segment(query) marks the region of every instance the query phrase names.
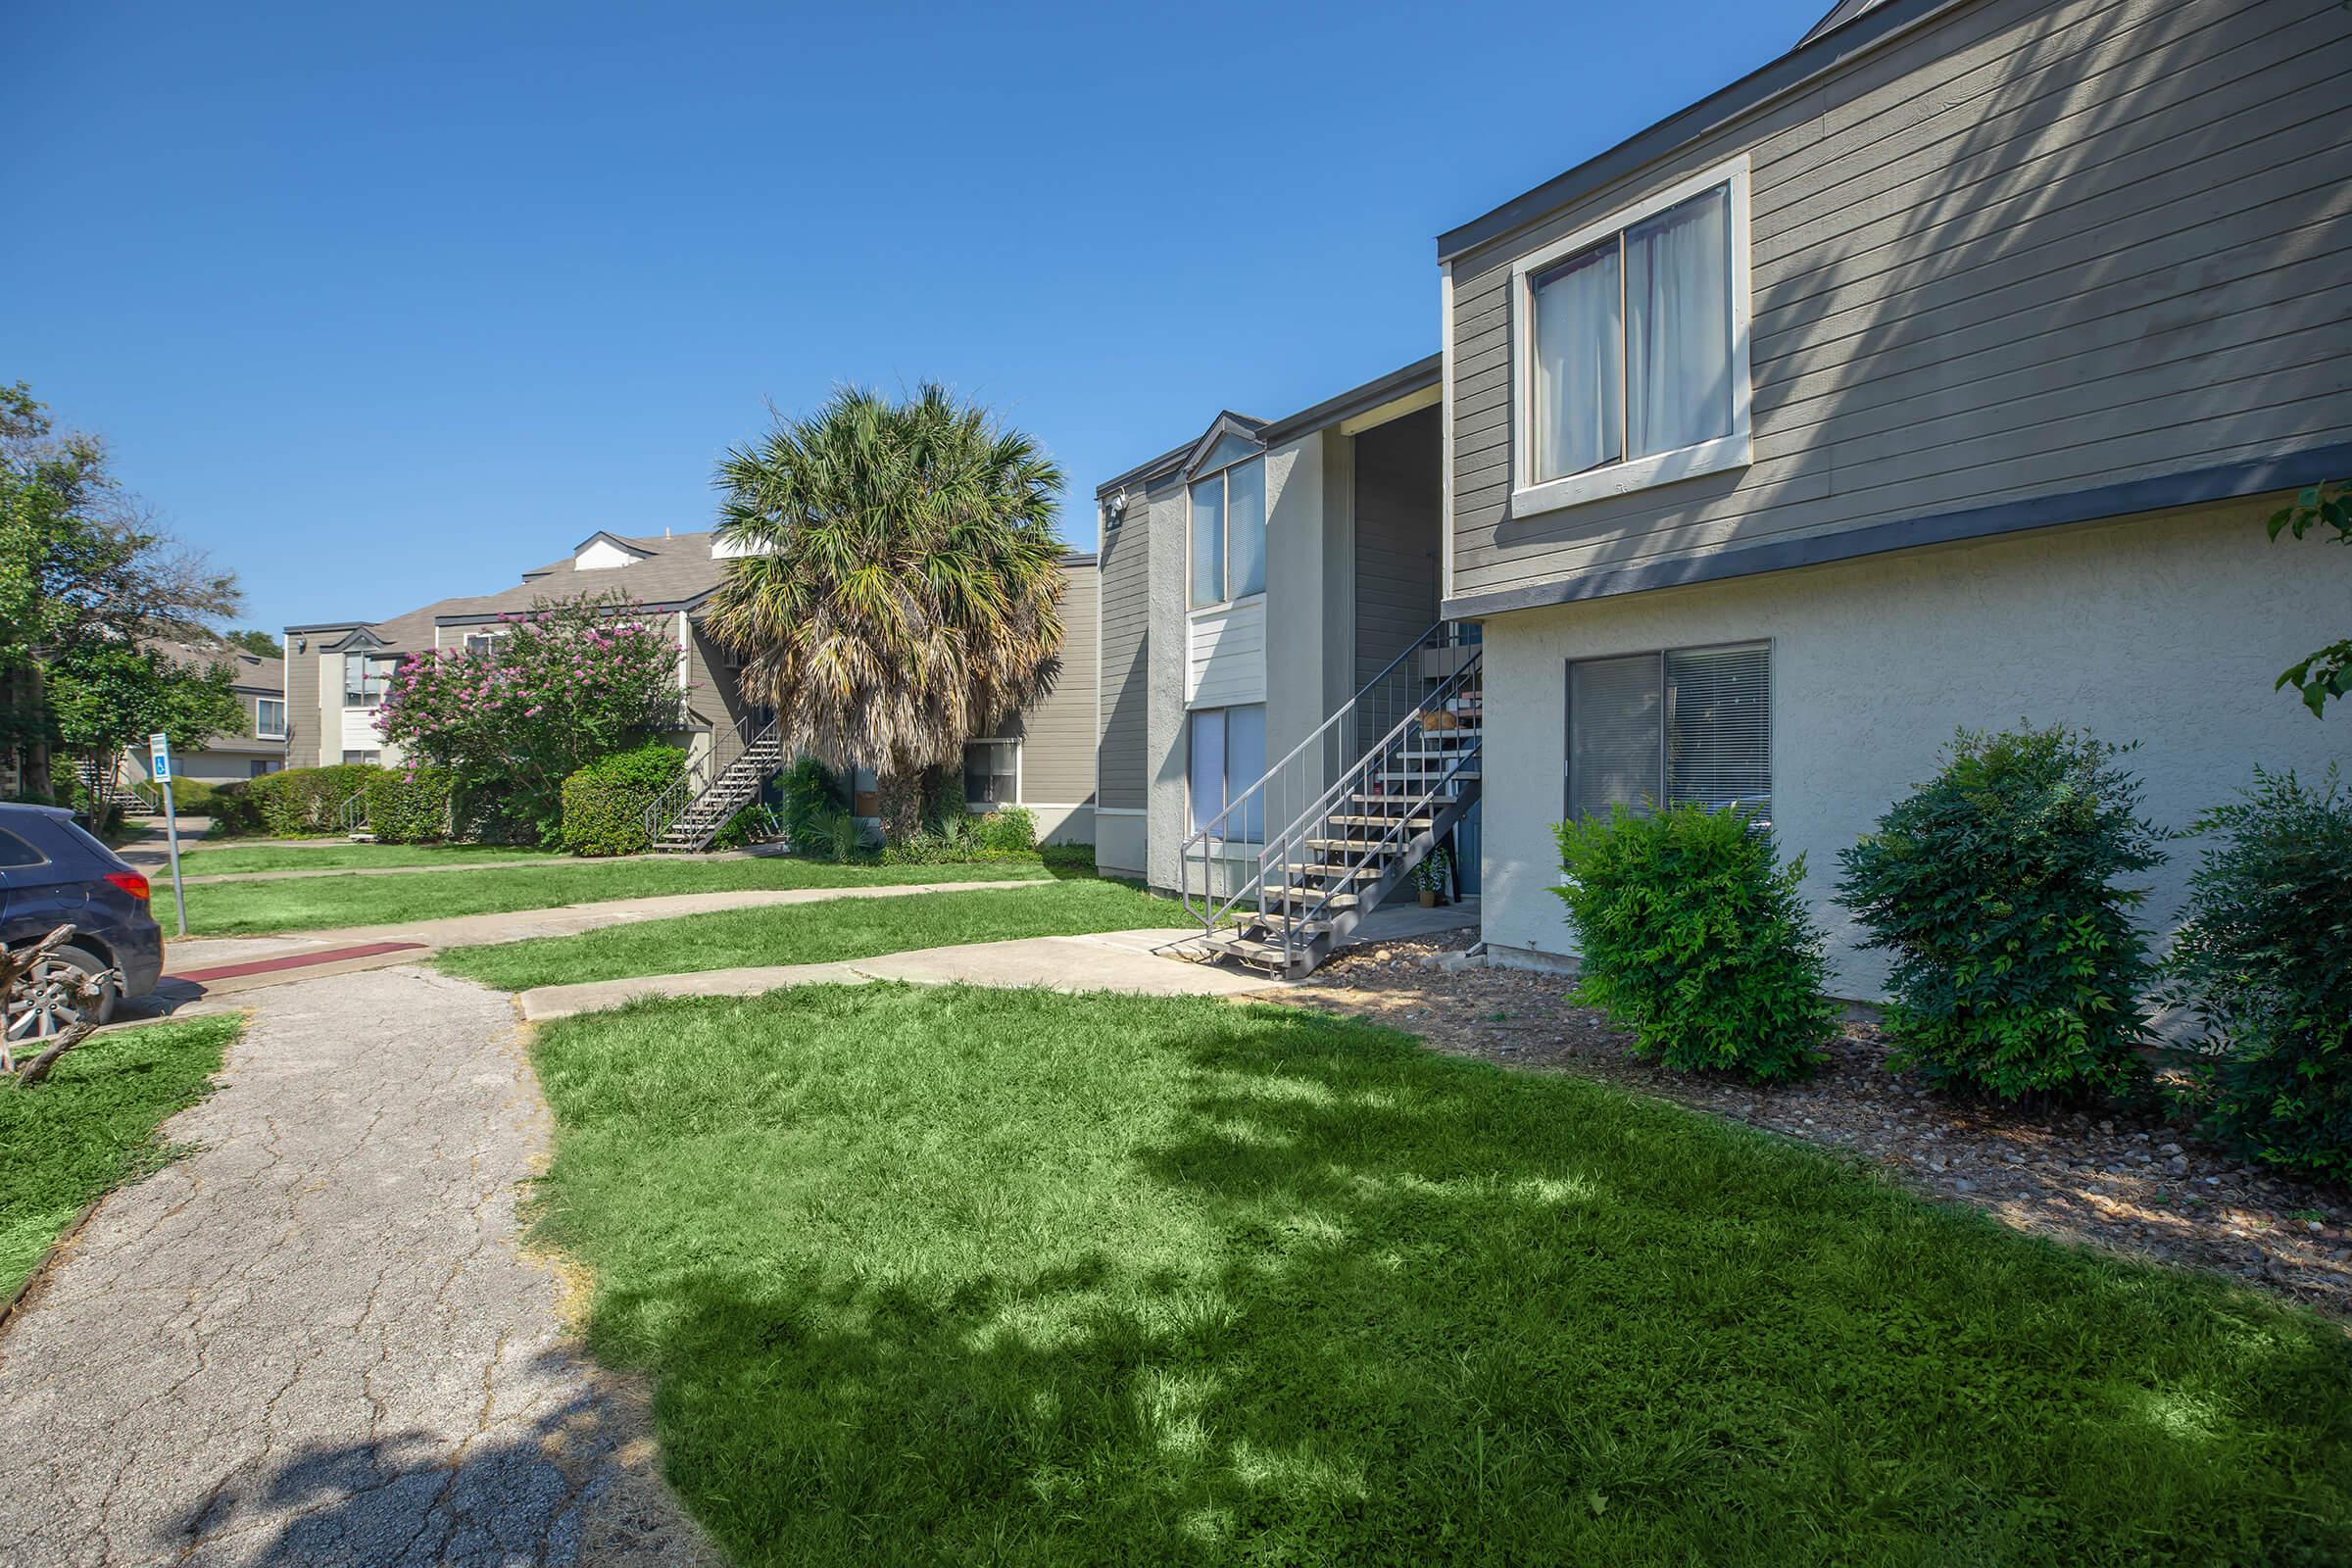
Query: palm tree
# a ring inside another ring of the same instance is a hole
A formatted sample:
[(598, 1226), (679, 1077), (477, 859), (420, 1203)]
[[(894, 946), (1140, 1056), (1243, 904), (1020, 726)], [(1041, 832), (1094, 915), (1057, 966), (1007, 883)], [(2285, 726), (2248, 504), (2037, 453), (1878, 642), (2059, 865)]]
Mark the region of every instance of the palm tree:
[(1027, 435), (999, 427), (982, 407), (961, 405), (942, 386), (925, 383), (904, 404), (863, 389), (841, 389), (811, 417), (779, 420), (755, 448), (730, 450), (718, 468), (722, 541), (749, 552), (731, 562), (705, 620), (714, 637), (741, 657), (744, 693), (775, 709), (785, 752), (876, 771), (892, 831), (902, 833), (920, 823), (926, 775), (960, 762), (964, 742), (1049, 691), (1058, 672), (1061, 543), (1053, 529), (1064, 474)]

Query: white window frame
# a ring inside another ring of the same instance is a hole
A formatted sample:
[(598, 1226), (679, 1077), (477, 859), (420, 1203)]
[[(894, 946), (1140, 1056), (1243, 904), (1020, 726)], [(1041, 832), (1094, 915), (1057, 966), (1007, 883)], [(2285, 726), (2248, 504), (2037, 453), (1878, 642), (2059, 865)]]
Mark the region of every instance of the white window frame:
[[(1022, 804), (1024, 799), (1023, 749), (1019, 736), (979, 736), (968, 738), (965, 744), (966, 750), (975, 745), (1007, 746), (1012, 749), (1012, 766), (1013, 794), (1010, 800), (991, 803), (966, 800), (966, 811), (983, 813), (1002, 806)], [(968, 775), (968, 765), (964, 770)]]
[[(1750, 170), (1744, 152), (1581, 228), (1514, 262), (1511, 280), (1512, 433), (1512, 511), (1515, 516), (1538, 514), (1748, 465), (1753, 460), (1750, 416)], [(1535, 278), (1563, 260), (1601, 243), (1654, 215), (1729, 183), (1728, 242), (1730, 270), (1732, 427), (1729, 433), (1690, 447), (1624, 460), (1555, 479), (1538, 480), (1535, 467)]]
[[(1187, 510), (1185, 590), (1188, 615), (1197, 615), (1229, 610), (1236, 606), (1265, 599), (1264, 586), (1241, 595), (1233, 594), (1232, 512), (1230, 498), (1230, 473), (1242, 466), (1252, 464), (1259, 465), (1260, 496), (1261, 569), (1270, 565), (1270, 518), (1263, 514), (1271, 509), (1265, 489), (1265, 451), (1261, 449), (1187, 478), (1184, 490)], [(1213, 480), (1219, 483), (1225, 499), (1222, 514), (1223, 538), (1220, 562), (1224, 579), (1219, 585), (1224, 597), (1206, 604), (1192, 604), (1193, 535), (1196, 514), (1191, 494), (1194, 486)]]
[(1612, 653), (1586, 653), (1567, 659), (1562, 666), (1562, 817), (1570, 822), (1578, 819), (1573, 780), (1576, 716), (1573, 698), (1575, 665), (1626, 658), (1654, 657), (1659, 661), (1660, 690), (1658, 777), (1662, 797), (1652, 802), (1652, 809), (1672, 805), (1672, 767), (1670, 749), (1674, 717), (1666, 699), (1667, 656), (1700, 654), (1761, 647), (1766, 656), (1765, 702), (1765, 754), (1772, 808), (1757, 820), (1768, 831), (1778, 813), (1782, 769), (1778, 749), (1781, 668), (1777, 639), (1766, 636), (1706, 643), (1625, 649)]
[[(281, 741), (287, 738), (286, 723), (287, 702), (282, 698), (256, 697), (255, 731), (256, 738)], [(275, 729), (269, 724), (268, 710), (272, 707), (277, 710)]]
[(478, 639), (485, 645), (477, 652), (495, 661), (497, 642), (502, 634), (485, 630), (466, 629), (461, 636), (460, 651), (469, 657), (477, 653), (473, 643)]
[[(343, 684), (343, 708), (370, 710), (380, 707), (392, 676), (399, 666), (401, 656), (394, 654), (364, 653), (355, 651), (342, 655), (344, 662), (341, 677)], [(363, 660), (362, 696), (366, 696), (365, 687), (369, 666), (382, 665), (381, 679), (384, 689), (375, 693), (376, 702), (354, 702), (349, 662), (354, 657)]]

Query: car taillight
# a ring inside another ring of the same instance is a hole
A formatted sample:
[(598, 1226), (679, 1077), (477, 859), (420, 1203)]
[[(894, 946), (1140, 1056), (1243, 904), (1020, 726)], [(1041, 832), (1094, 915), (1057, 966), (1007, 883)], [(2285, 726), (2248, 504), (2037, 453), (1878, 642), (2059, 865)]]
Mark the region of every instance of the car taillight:
[(138, 901), (148, 901), (151, 896), (150, 885), (147, 876), (134, 871), (106, 872), (103, 880)]

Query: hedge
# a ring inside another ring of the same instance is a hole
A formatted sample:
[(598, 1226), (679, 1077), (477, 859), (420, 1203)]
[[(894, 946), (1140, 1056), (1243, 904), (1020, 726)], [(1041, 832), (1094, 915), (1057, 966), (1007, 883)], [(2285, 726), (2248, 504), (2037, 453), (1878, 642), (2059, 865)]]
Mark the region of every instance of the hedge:
[(258, 833), (275, 837), (318, 836), (342, 830), (341, 808), (388, 770), (376, 765), (353, 763), (284, 770), (224, 785), (215, 792), (215, 831), (221, 836)]
[(658, 795), (675, 781), (685, 766), (686, 753), (671, 745), (652, 743), (624, 752), (612, 754), (573, 772), (562, 787), (562, 827), (564, 849), (582, 858), (641, 854), (651, 848), (643, 817), (646, 808)]
[(438, 841), (451, 836), (455, 774), (448, 767), (420, 765), (412, 768), (388, 769), (366, 783), (368, 827), (377, 841), (396, 845)]

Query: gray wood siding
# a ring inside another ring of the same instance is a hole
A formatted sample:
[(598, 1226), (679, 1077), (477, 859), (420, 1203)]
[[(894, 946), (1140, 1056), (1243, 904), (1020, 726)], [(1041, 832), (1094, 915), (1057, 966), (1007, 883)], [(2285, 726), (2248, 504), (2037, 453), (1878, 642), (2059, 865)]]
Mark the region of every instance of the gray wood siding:
[(1026, 805), (1090, 805), (1095, 792), (1098, 650), (1097, 608), (1101, 594), (1097, 569), (1092, 564), (1066, 568), (1058, 606), (1064, 629), (1058, 668), (1053, 687), (1043, 699), (997, 726), (998, 736), (1021, 738), (1021, 801)]
[[(1988, 0), (1958, 8), (1749, 119), (1455, 263), (1453, 315), (1454, 595), (1464, 598), (1621, 567), (2266, 457), (2352, 439), (2352, 125), (2339, 86), (2352, 73), (2352, 13), (2334, 0)], [(1744, 150), (1751, 158), (1752, 463), (1744, 468), (1519, 518), (1510, 506), (1509, 265), (1517, 256)]]
[(285, 663), (287, 717), (286, 766), (291, 767), (314, 767), (320, 763), (321, 700), (319, 690), (320, 662), (317, 653), (291, 654), (291, 644)]
[(1354, 437), (1354, 687), (1360, 689), (1430, 627), (1438, 615), (1442, 459), (1438, 411), (1434, 408), (1378, 426)]
[(1131, 492), (1122, 527), (1105, 530), (1100, 550), (1101, 641), (1099, 716), (1101, 728), (1097, 775), (1098, 805), (1106, 808), (1146, 809), (1149, 790), (1148, 672), (1150, 591), (1150, 507), (1141, 490)]
[(684, 698), (689, 729), (708, 729), (710, 735), (713, 766), (724, 767), (744, 752), (739, 724), (750, 710), (741, 698), (735, 672), (727, 666), (727, 655), (698, 621), (689, 617), (685, 642), (688, 687)]

